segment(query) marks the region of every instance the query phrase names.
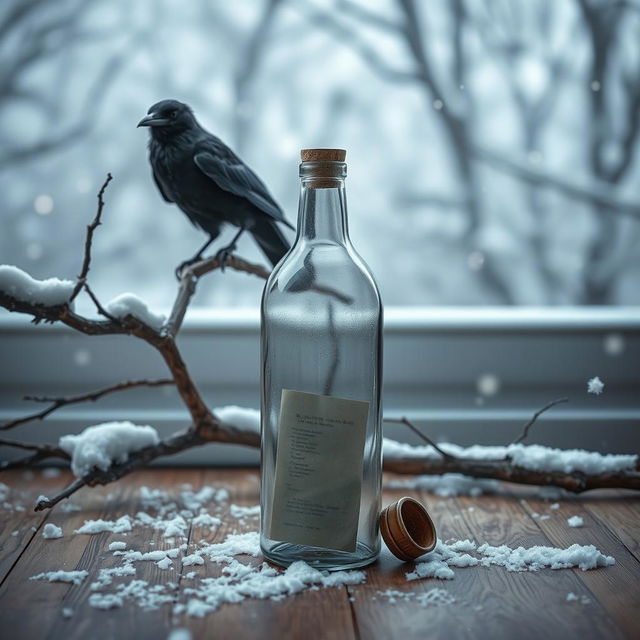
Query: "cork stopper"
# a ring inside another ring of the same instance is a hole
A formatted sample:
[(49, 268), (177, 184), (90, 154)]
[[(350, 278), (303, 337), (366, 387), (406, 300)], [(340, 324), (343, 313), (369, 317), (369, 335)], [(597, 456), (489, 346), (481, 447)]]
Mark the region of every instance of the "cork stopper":
[(425, 507), (418, 501), (410, 497), (404, 497), (391, 504), (382, 511), (379, 522), (382, 536), (390, 551), (402, 561), (411, 561), (434, 549), (437, 541), (435, 527)]
[(346, 150), (340, 149), (331, 149), (318, 148), (314, 149), (305, 149), (301, 150), (301, 162), (344, 162), (346, 157)]

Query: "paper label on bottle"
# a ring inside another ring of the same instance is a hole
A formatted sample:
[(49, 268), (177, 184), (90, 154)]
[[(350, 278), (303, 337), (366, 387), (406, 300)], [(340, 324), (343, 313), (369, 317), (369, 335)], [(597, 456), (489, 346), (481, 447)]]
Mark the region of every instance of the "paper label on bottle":
[(275, 540), (350, 552), (355, 550), (357, 535), (362, 484), (363, 458), (369, 403), (341, 398), (283, 389), (282, 394), (277, 447), (274, 491), (269, 531), (269, 537)]

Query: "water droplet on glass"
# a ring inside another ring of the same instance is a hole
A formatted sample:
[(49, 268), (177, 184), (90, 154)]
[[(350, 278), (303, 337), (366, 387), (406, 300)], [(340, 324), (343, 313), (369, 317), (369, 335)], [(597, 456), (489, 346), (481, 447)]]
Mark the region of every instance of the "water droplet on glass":
[(443, 108), (444, 104), (442, 100), (438, 99), (437, 99), (433, 101), (433, 106), (436, 110), (440, 110)]

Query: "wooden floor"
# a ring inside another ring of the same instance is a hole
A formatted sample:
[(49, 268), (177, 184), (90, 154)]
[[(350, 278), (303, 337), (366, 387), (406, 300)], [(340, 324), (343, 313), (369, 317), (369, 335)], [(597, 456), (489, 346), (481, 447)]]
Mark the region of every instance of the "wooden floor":
[[(58, 540), (45, 540), (41, 534), (45, 522), (56, 523), (67, 533), (81, 526), (85, 519), (112, 519), (141, 509), (138, 486), (145, 485), (178, 494), (181, 484), (226, 486), (231, 492), (230, 503), (253, 505), (258, 504), (258, 480), (256, 470), (155, 469), (138, 472), (111, 486), (83, 491), (72, 498), (83, 510), (67, 513), (59, 509), (34, 515), (28, 508), (40, 493), (50, 494), (69, 480), (67, 474), (47, 479), (38, 471), (30, 477), (19, 471), (0, 478), (16, 491), (8, 499), (28, 506), (24, 513), (0, 508), (0, 637), (22, 639), (165, 639), (175, 627), (190, 628), (193, 638), (298, 638), (379, 639), (444, 638), (563, 638), (640, 638), (640, 498), (628, 493), (608, 491), (560, 502), (560, 510), (550, 510), (550, 502), (534, 498), (534, 491), (518, 488), (517, 495), (445, 498), (417, 492), (385, 491), (384, 503), (411, 493), (426, 503), (442, 539), (454, 538), (514, 546), (592, 544), (617, 560), (615, 566), (588, 571), (568, 570), (510, 573), (500, 567), (456, 569), (453, 581), (424, 580), (408, 582), (403, 576), (413, 565), (399, 563), (385, 549), (378, 563), (367, 570), (367, 583), (354, 586), (309, 590), (280, 601), (250, 599), (238, 604), (227, 604), (204, 618), (172, 617), (170, 605), (147, 613), (132, 603), (105, 612), (88, 606), (89, 586), (99, 567), (111, 560), (108, 543), (123, 537), (105, 533), (94, 535), (66, 535)], [(446, 590), (455, 603), (423, 607), (415, 598), (392, 601), (378, 592), (390, 589), (422, 593), (438, 587)], [(88, 569), (90, 577), (78, 586), (28, 580), (33, 574), (59, 569)], [(173, 580), (183, 588), (178, 569), (161, 571), (153, 562), (138, 562), (137, 577), (155, 584)], [(160, 532), (138, 528), (127, 536), (128, 547), (148, 551), (152, 539), (162, 548)], [(229, 518), (207, 539), (221, 542), (231, 530), (256, 530), (257, 520), (248, 518), (245, 522)], [(583, 528), (568, 528), (566, 519), (573, 515), (584, 517)], [(199, 541), (204, 535), (202, 530), (189, 532), (191, 541)], [(565, 599), (570, 592), (585, 598), (585, 603)], [(62, 608), (71, 608), (74, 616), (65, 619)], [(216, 570), (207, 563), (199, 573)], [(552, 516), (541, 520), (536, 514)]]

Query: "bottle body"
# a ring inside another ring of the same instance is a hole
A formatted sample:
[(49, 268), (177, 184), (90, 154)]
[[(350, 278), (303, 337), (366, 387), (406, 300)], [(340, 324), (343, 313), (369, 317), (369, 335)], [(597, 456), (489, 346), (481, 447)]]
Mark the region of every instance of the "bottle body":
[(334, 569), (362, 566), (376, 559), (380, 546), (378, 524), (381, 482), (381, 429), (382, 307), (378, 290), (368, 269), (351, 245), (347, 232), (344, 190), (340, 179), (332, 187), (315, 188), (303, 180), (297, 240), (289, 253), (274, 270), (264, 289), (261, 312), (261, 400), (262, 432), (261, 545), (265, 558), (285, 566), (299, 559), (319, 568)]

